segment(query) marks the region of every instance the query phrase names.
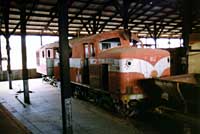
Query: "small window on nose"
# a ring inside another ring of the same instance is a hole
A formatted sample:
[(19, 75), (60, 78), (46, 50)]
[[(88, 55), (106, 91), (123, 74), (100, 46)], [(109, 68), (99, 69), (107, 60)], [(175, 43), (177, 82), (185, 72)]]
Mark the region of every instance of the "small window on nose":
[(167, 58), (167, 62), (169, 63), (170, 62), (170, 58)]

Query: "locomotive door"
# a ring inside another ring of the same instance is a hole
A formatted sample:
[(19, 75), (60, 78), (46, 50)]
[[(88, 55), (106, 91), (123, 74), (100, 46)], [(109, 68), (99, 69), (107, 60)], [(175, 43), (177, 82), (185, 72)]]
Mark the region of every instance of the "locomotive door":
[(84, 53), (83, 68), (83, 72), (82, 79), (84, 84), (89, 84), (89, 58), (94, 56), (94, 44), (92, 43), (84, 43), (83, 45), (84, 49)]

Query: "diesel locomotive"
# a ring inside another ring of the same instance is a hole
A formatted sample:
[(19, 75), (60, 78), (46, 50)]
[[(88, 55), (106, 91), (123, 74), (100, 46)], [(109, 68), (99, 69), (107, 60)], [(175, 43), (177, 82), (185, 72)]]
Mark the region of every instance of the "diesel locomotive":
[[(117, 30), (113, 31), (105, 32), (98, 34), (92, 35), (85, 37), (73, 39), (69, 40), (69, 45), (71, 49), (70, 60), (70, 77), (75, 96), (88, 97), (98, 102), (102, 102), (102, 100), (108, 100), (119, 109), (126, 109), (127, 112), (136, 101), (143, 99), (147, 97), (137, 82), (138, 80), (157, 77), (162, 77), (170, 75), (170, 55), (168, 51), (158, 49), (144, 48), (142, 43), (139, 38), (135, 35), (125, 30)], [(59, 80), (59, 48), (58, 41), (54, 43), (48, 44), (41, 47), (37, 52), (37, 72), (42, 74), (46, 76), (54, 76), (55, 80)]]

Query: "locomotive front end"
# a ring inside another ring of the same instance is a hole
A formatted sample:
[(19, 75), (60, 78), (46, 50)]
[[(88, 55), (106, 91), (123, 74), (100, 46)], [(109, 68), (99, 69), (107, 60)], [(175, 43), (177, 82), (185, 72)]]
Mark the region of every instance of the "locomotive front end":
[(144, 98), (145, 96), (138, 84), (137, 81), (141, 79), (146, 79), (156, 77), (160, 77), (169, 76), (170, 74), (170, 57), (168, 52), (164, 50), (155, 49), (143, 48), (136, 48), (129, 46), (131, 47), (119, 47), (107, 50), (107, 51), (102, 52), (99, 56), (100, 62), (106, 64), (104, 63), (108, 64), (108, 73), (109, 71), (108, 80), (109, 90), (112, 95), (112, 97), (122, 101), (123, 104), (127, 104), (131, 101), (139, 100)]

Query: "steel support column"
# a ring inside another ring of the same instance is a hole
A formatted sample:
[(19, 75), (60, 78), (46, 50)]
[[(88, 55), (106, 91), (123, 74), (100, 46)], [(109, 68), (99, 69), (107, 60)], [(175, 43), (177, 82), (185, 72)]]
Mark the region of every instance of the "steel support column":
[(155, 48), (157, 48), (157, 34), (158, 32), (156, 23), (154, 23), (154, 29), (153, 34), (153, 38), (155, 42)]
[(1, 46), (1, 34), (0, 36), (0, 71), (2, 71), (2, 59)]
[(27, 62), (26, 47), (26, 12), (25, 8), (22, 8), (21, 11), (20, 19), (21, 23), (21, 43), (22, 59), (22, 75), (23, 81), (24, 97), (24, 102), (28, 104), (30, 104), (29, 90), (28, 77)]
[(129, 4), (129, 0), (123, 0), (123, 13), (122, 11), (123, 15), (123, 25), (124, 29), (128, 29), (129, 18), (128, 14)]
[(153, 30), (150, 29), (151, 26), (147, 25), (145, 25), (145, 29), (146, 27), (148, 31), (151, 38), (153, 38), (155, 42), (155, 48), (157, 48), (157, 40), (160, 36), (164, 28), (164, 26), (158, 26), (155, 21), (153, 25)]
[(9, 42), (10, 44), (9, 40), (9, 36), (11, 36), (6, 34), (6, 43), (7, 57), (7, 76), (9, 84), (9, 89), (12, 89), (12, 80), (11, 76), (12, 74), (11, 70), (10, 57), (10, 46)]
[(189, 34), (191, 33), (192, 27), (192, 6), (193, 0), (187, 1), (189, 0), (184, 0), (183, 3), (183, 11), (182, 9), (183, 13), (182, 11), (183, 19), (183, 27), (182, 31), (183, 45), (186, 49), (185, 58), (182, 58), (183, 62), (182, 60), (183, 65), (182, 63), (182, 69), (183, 73), (188, 73), (188, 61), (189, 45)]
[(61, 87), (61, 98), (62, 112), (63, 130), (63, 134), (71, 134), (73, 133), (72, 124), (72, 118), (71, 99), (72, 91), (70, 85), (70, 78), (69, 65), (69, 61), (70, 49), (68, 41), (68, 5), (67, 7), (68, 0), (59, 0), (59, 23), (59, 38), (60, 56), (60, 69)]
[(98, 27), (96, 22), (97, 20), (96, 19), (96, 15), (93, 19), (93, 25), (92, 30), (92, 34), (96, 34), (97, 30), (97, 26)]
[(10, 4), (10, 0), (6, 0), (4, 4), (5, 8), (4, 12), (3, 12), (5, 24), (5, 34), (6, 42), (7, 58), (7, 64), (8, 62), (7, 67), (7, 76), (9, 83), (9, 89), (12, 89), (12, 85), (11, 72), (10, 56), (10, 48), (9, 39), (10, 35), (9, 30), (9, 12)]

